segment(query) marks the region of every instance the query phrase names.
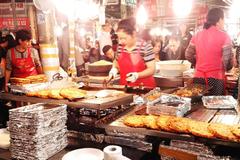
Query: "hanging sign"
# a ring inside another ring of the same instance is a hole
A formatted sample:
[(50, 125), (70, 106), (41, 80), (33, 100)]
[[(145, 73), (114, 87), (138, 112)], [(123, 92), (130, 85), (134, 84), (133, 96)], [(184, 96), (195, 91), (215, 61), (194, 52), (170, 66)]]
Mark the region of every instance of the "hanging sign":
[[(18, 17), (15, 19), (17, 22), (17, 28), (20, 29), (29, 29), (30, 27), (30, 23), (29, 18), (25, 17)], [(14, 26), (14, 19), (12, 18), (0, 18), (0, 29), (2, 28), (15, 29)]]

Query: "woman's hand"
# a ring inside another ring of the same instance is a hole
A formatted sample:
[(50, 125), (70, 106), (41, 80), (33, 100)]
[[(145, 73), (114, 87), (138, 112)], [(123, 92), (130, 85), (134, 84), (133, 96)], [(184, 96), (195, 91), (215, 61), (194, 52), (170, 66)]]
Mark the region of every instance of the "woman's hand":
[(139, 76), (137, 72), (131, 72), (126, 75), (126, 78), (127, 76), (126, 81), (134, 83), (135, 81), (136, 83), (136, 79), (137, 80)]
[(110, 70), (109, 75), (109, 79), (116, 78), (118, 73), (118, 69), (114, 67)]

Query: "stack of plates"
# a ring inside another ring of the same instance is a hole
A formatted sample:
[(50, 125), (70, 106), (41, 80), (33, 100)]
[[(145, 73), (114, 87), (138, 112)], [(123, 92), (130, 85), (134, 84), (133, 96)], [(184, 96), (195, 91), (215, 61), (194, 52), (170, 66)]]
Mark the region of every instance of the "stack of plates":
[(10, 149), (12, 158), (16, 159), (39, 160), (45, 160), (52, 156), (67, 146), (66, 127), (67, 114), (66, 111), (66, 105), (60, 105), (38, 104), (26, 106), (19, 108), (10, 110), (9, 120), (10, 142)]

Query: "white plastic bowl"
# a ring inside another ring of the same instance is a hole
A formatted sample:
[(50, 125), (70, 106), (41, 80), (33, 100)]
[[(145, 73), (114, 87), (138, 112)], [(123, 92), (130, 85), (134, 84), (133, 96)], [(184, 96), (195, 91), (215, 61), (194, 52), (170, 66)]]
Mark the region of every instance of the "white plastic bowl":
[(185, 60), (184, 61), (180, 60), (169, 60), (167, 61), (162, 61), (156, 62), (156, 67), (157, 73), (155, 74), (162, 76), (171, 77), (175, 77), (182, 76), (184, 71), (189, 70), (191, 67), (191, 63)]

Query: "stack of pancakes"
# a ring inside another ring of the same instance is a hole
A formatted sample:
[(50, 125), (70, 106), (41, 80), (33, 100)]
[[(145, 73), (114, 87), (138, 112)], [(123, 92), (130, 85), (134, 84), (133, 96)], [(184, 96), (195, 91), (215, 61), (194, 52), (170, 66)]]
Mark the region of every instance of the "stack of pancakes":
[(22, 85), (29, 84), (38, 83), (42, 83), (47, 82), (47, 79), (46, 75), (42, 74), (38, 74), (40, 75), (29, 76), (25, 78), (18, 78), (14, 77), (10, 78), (10, 81), (11, 85)]

